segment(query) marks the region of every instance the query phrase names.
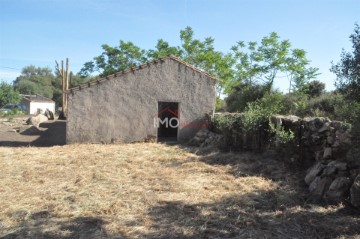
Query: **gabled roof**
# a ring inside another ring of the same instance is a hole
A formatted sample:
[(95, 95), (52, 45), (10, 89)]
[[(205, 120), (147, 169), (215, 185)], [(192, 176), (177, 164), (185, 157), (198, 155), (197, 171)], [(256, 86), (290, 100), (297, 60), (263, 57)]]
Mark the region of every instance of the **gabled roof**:
[(185, 62), (178, 58), (173, 56), (165, 56), (167, 57), (162, 57), (156, 60), (137, 66), (132, 67), (122, 71), (107, 76), (94, 81), (90, 81), (90, 82), (73, 87), (66, 91), (66, 93), (70, 93), (74, 90), (79, 90), (90, 87), (94, 85), (97, 85), (105, 81), (113, 79), (117, 77), (117, 76), (124, 75), (130, 73), (132, 73), (136, 71), (156, 64), (160, 62), (163, 62), (168, 59), (172, 60), (184, 65), (189, 68), (209, 78), (213, 79), (217, 81), (221, 81), (219, 79), (212, 75), (206, 72), (195, 67), (190, 64)]
[(54, 101), (46, 97), (39, 95), (22, 95), (22, 99), (32, 102), (44, 102), (53, 103)]

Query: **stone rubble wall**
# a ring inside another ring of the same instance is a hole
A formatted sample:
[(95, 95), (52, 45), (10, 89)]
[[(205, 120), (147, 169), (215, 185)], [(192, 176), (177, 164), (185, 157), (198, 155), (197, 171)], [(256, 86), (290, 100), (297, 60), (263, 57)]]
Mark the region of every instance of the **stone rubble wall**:
[(230, 114), (228, 113), (220, 116), (227, 117), (231, 125), (222, 129), (217, 125), (212, 125), (211, 129), (213, 132), (202, 130), (189, 142), (193, 145), (203, 147), (208, 146), (229, 147), (233, 150), (241, 151), (250, 149), (256, 151), (267, 149), (275, 149), (281, 157), (306, 166), (309, 161), (312, 165), (307, 171), (305, 178), (305, 182), (308, 186), (311, 197), (318, 199), (324, 200), (329, 203), (337, 203), (349, 198), (353, 206), (360, 207), (360, 159), (350, 153), (350, 149), (352, 145), (351, 129), (350, 125), (339, 121), (333, 121), (324, 117), (310, 117), (302, 118), (295, 116), (274, 115), (270, 120), (277, 127), (281, 126), (286, 131), (291, 130), (294, 134), (295, 138), (290, 142), (286, 144), (278, 144), (275, 134), (271, 136), (266, 126), (270, 122), (264, 122), (258, 132), (246, 133), (241, 129), (241, 123), (235, 121), (241, 121), (241, 113), (237, 114)]
[(305, 183), (308, 185), (311, 196), (315, 199), (320, 199), (330, 203), (338, 203), (348, 198), (353, 206), (360, 207), (360, 178), (359, 159), (354, 158), (350, 151), (352, 145), (351, 126), (339, 121), (331, 121), (330, 119), (322, 117), (307, 117), (303, 119), (295, 116), (274, 116), (272, 120), (279, 122), (286, 128), (297, 131), (296, 140), (297, 145), (292, 145), (300, 149), (300, 155), (296, 155), (301, 159), (305, 159), (315, 161), (314, 165), (308, 169), (305, 178)]
[(192, 146), (201, 147), (217, 147), (221, 146), (223, 139), (223, 135), (212, 132), (207, 129), (200, 129), (196, 134), (188, 143), (188, 145)]

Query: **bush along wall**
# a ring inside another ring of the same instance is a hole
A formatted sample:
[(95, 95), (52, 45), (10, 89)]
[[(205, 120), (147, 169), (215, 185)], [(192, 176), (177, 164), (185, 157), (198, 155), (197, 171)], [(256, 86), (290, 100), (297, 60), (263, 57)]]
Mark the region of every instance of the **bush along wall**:
[(242, 113), (226, 113), (222, 114), (215, 114), (215, 115), (210, 126), (210, 130), (223, 135), (223, 142), (220, 146), (220, 148), (228, 150), (237, 151), (244, 151), (248, 150), (257, 151), (261, 151), (265, 149), (269, 141), (269, 121), (265, 119), (261, 119), (254, 123), (254, 127), (248, 127), (246, 124), (246, 115)]
[(223, 143), (221, 147), (235, 151), (252, 150), (258, 152), (266, 150), (276, 150), (279, 156), (285, 160), (304, 166), (311, 166), (307, 171), (305, 178), (305, 182), (308, 186), (312, 198), (324, 200), (330, 203), (337, 203), (341, 201), (349, 199), (353, 206), (360, 207), (360, 158), (350, 150), (352, 145), (351, 125), (338, 121), (332, 121), (325, 117), (310, 117), (302, 118), (295, 116), (288, 116), (276, 115), (269, 117), (261, 117), (251, 116), (256, 119), (249, 124), (249, 116), (242, 113), (227, 113), (223, 114), (216, 114), (212, 120), (211, 129), (214, 132), (223, 134)]

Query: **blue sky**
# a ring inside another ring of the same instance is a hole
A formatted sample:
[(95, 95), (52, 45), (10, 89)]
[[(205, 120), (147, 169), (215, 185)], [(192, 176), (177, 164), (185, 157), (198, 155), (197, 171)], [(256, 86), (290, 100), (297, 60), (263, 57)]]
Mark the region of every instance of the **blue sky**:
[[(84, 63), (101, 54), (101, 45), (105, 43), (113, 46), (118, 45), (119, 40), (131, 41), (142, 48), (149, 49), (154, 47), (158, 39), (162, 38), (168, 41), (173, 45), (179, 45), (179, 31), (187, 26), (191, 26), (195, 32), (195, 37), (202, 39), (209, 36), (215, 38), (215, 45), (218, 51), (228, 52), (231, 46), (240, 40), (247, 41), (260, 41), (262, 37), (274, 31), (278, 33), (282, 39), (289, 39), (293, 47), (306, 50), (312, 66), (320, 68), (321, 75), (317, 78), (326, 83), (328, 91), (334, 89), (334, 81), (335, 77), (329, 70), (332, 60), (337, 62), (340, 57), (341, 49), (351, 50), (351, 44), (348, 37), (353, 31), (355, 22), (360, 23), (360, 0), (193, 0), (97, 0), (36, 0), (0, 0), (0, 80), (11, 82), (19, 75), (22, 68), (28, 65), (47, 66), (54, 69), (55, 62), (69, 57), (70, 61), (70, 67), (73, 72), (78, 72)], [(280, 81), (276, 85), (282, 89), (286, 89), (287, 84)]]

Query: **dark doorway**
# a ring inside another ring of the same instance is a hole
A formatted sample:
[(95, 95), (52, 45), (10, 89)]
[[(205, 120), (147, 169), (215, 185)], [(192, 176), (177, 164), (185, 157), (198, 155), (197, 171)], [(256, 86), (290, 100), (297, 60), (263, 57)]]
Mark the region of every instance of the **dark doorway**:
[(158, 130), (157, 134), (159, 143), (160, 142), (167, 141), (177, 141), (178, 131), (180, 121), (180, 117), (179, 113), (178, 104), (177, 102), (159, 102), (158, 105)]

